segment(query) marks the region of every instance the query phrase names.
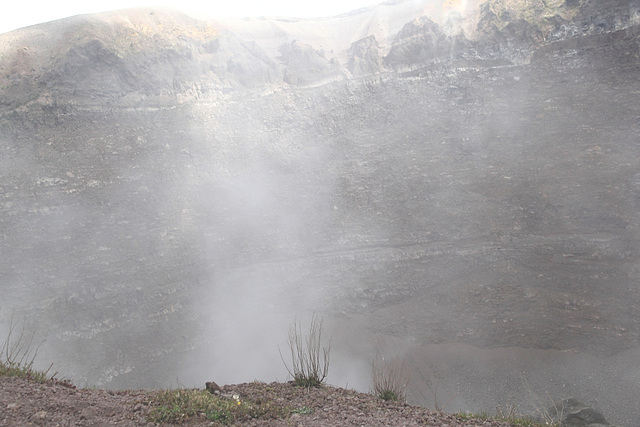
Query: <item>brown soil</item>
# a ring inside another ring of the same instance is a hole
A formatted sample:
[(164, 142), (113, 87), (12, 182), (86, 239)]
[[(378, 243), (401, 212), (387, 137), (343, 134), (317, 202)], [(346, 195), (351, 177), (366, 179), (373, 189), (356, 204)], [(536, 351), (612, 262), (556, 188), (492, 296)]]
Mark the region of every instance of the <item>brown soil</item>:
[[(329, 386), (304, 390), (289, 383), (274, 383), (268, 384), (255, 382), (244, 384), (222, 386), (223, 393), (239, 394), (240, 398), (252, 401), (269, 401), (293, 409), (292, 413), (285, 419), (254, 419), (242, 421), (236, 425), (253, 426), (412, 426), (416, 425), (431, 426), (468, 426), (509, 427), (510, 423), (487, 420), (461, 420), (450, 414), (430, 411), (426, 409), (401, 403), (385, 402), (371, 395)], [(0, 377), (0, 426), (44, 425), (49, 426), (100, 426), (113, 425), (128, 426), (155, 425), (147, 421), (147, 415), (151, 409), (150, 404), (155, 391), (113, 391), (76, 388), (67, 384), (54, 382), (42, 383), (14, 377)], [(190, 419), (187, 425), (194, 426), (216, 425), (205, 419)]]

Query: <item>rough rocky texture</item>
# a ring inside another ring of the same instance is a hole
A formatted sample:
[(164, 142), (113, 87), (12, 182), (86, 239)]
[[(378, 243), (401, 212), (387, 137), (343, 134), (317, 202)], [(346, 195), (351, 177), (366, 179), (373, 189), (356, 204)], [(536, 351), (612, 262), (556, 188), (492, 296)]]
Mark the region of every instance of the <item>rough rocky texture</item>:
[[(516, 425), (506, 422), (476, 419), (460, 420), (453, 415), (399, 403), (387, 402), (373, 396), (348, 390), (331, 387), (304, 389), (289, 384), (252, 382), (238, 385), (226, 385), (221, 389), (226, 393), (237, 394), (241, 400), (260, 401), (269, 401), (276, 405), (289, 408), (294, 412), (283, 419), (264, 419), (245, 420), (233, 425), (256, 426), (363, 426), (457, 426), (509, 427)], [(22, 379), (2, 377), (0, 383), (0, 426), (36, 425), (99, 426), (107, 425), (132, 426), (159, 425), (147, 421), (147, 416), (153, 407), (150, 403), (153, 399), (153, 391), (110, 391), (90, 389), (79, 389), (58, 384), (41, 384)], [(192, 426), (206, 426), (217, 425), (203, 417), (190, 419), (184, 424)]]
[(371, 35), (352, 44), (349, 54), (349, 61), (347, 65), (347, 68), (352, 75), (356, 76), (376, 74), (381, 71), (381, 57), (379, 49), (379, 45), (374, 35)]
[(561, 423), (562, 427), (597, 427), (610, 426), (603, 415), (597, 411), (574, 398), (570, 398), (557, 403), (548, 409), (548, 412), (551, 417)]
[(149, 391), (122, 391), (118, 392), (93, 389), (78, 389), (67, 384), (53, 383), (41, 383), (14, 377), (1, 377), (0, 382), (0, 426), (11, 426), (43, 425), (48, 426), (62, 425), (71, 426), (90, 426), (109, 425), (132, 426), (147, 425), (146, 414)]
[(447, 35), (440, 26), (427, 17), (423, 16), (405, 25), (397, 35), (388, 53), (384, 58), (384, 62), (387, 67), (392, 69), (414, 67), (428, 63), (450, 59), (463, 52), (469, 47), (469, 42), (462, 34), (455, 36)]
[[(27, 314), (29, 326), (50, 333), (42, 354), (78, 383), (115, 387), (164, 387), (177, 379), (192, 385), (207, 373), (226, 382), (284, 376), (277, 348), (295, 315), (322, 311), (334, 337), (353, 326), (355, 339), (335, 347), (337, 378), (366, 389), (375, 341), (391, 340), (401, 354), (450, 344), (474, 354), (458, 375), (440, 359), (449, 389), (462, 388), (457, 409), (489, 410), (518, 391), (519, 381), (507, 382), (490, 360), (529, 351), (543, 361), (563, 353), (573, 355), (603, 382), (576, 375), (547, 378), (548, 366), (516, 374), (533, 378), (540, 393), (607, 401), (598, 407), (616, 424), (638, 426), (638, 372), (625, 363), (640, 345), (640, 270), (639, 81), (640, 54), (638, 2), (602, 1), (483, 3), (471, 32), (458, 33), (441, 26), (444, 18), (419, 13), (399, 23), (390, 16), (409, 16), (407, 1), (326, 21), (200, 22), (179, 14), (147, 9), (73, 18), (0, 35), (0, 266), (3, 316)], [(443, 57), (432, 43), (458, 40)]]

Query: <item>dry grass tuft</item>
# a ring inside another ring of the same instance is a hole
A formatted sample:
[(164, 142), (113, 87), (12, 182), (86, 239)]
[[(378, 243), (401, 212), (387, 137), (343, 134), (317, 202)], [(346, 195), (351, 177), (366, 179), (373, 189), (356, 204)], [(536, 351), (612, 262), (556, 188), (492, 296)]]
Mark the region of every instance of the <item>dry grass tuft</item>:
[(406, 393), (410, 380), (410, 375), (405, 362), (396, 357), (390, 359), (380, 358), (377, 353), (372, 364), (372, 371), (373, 389), (372, 393), (384, 400), (391, 401), (406, 401)]

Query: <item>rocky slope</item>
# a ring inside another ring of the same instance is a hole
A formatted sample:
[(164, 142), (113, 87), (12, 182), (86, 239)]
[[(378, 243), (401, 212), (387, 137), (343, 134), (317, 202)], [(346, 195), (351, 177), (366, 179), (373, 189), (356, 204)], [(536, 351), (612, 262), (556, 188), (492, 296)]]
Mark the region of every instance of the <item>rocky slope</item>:
[[(398, 402), (386, 402), (372, 395), (331, 387), (303, 389), (289, 383), (252, 383), (224, 386), (223, 393), (235, 395), (246, 404), (260, 404), (273, 406), (272, 413), (262, 417), (232, 420), (232, 424), (255, 427), (300, 426), (399, 426), (441, 426), (448, 425), (464, 427), (482, 426), (487, 427), (511, 427), (517, 425), (508, 422), (468, 417), (460, 418), (450, 414), (428, 410)], [(214, 422), (202, 415), (186, 417), (177, 423), (154, 423), (149, 421), (159, 392), (138, 390), (114, 391), (84, 389), (49, 383), (42, 384), (19, 378), (0, 378), (0, 404), (3, 408), (0, 418), (0, 426), (33, 425), (55, 425), (61, 423), (74, 426), (97, 425), (140, 426), (159, 426), (182, 425), (197, 426), (228, 425), (221, 420)]]
[(640, 217), (639, 138), (640, 4), (636, 1), (490, 1), (480, 2), (392, 2), (326, 20), (234, 20), (202, 22), (173, 11), (142, 9), (71, 18), (0, 35), (0, 267), (3, 316), (26, 314), (28, 326), (50, 333), (42, 354), (77, 382), (118, 387), (164, 386), (173, 381), (198, 384), (203, 374), (226, 383), (285, 376), (277, 349), (294, 317), (320, 311), (334, 340), (334, 382), (368, 388), (369, 363), (378, 345), (408, 355), (420, 373), (413, 398), (430, 402), (434, 379), (455, 397), (452, 409), (491, 410), (497, 401), (527, 401), (518, 378), (527, 377), (533, 392), (558, 398), (574, 395), (599, 408), (616, 424), (638, 425), (638, 371), (629, 364), (639, 346)]

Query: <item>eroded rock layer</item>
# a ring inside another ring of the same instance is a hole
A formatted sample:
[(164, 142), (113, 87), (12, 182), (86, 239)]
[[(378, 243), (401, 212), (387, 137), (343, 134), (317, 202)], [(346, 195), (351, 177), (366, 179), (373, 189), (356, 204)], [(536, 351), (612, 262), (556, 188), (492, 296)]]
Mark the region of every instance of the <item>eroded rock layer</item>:
[[(117, 387), (163, 386), (179, 377), (199, 384), (197, 370), (236, 382), (283, 374), (278, 353), (294, 315), (318, 311), (331, 319), (334, 336), (346, 323), (362, 325), (363, 334), (391, 337), (418, 347), (454, 343), (490, 349), (508, 347), (569, 351), (607, 357), (639, 347), (640, 216), (639, 122), (640, 4), (636, 1), (497, 1), (436, 4), (399, 1), (325, 20), (237, 20), (201, 22), (174, 12), (146, 9), (71, 18), (0, 35), (0, 243), (1, 315), (28, 313), (27, 323), (49, 331), (46, 350), (60, 370), (80, 382)], [(621, 414), (616, 422), (636, 425), (637, 406), (623, 410), (610, 401), (602, 410)], [(356, 357), (346, 344), (340, 351)]]

